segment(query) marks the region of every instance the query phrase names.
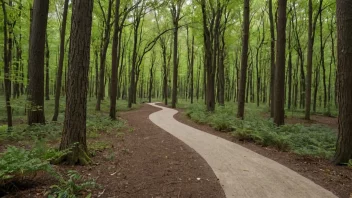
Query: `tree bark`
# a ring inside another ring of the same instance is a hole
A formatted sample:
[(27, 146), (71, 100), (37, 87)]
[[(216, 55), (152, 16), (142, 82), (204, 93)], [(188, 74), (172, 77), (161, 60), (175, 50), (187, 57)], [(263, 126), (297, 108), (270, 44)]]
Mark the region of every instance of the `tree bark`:
[(47, 34), (46, 36), (46, 55), (45, 53), (46, 61), (46, 66), (45, 73), (46, 71), (45, 82), (45, 100), (50, 100), (50, 78), (49, 74), (50, 70), (49, 68), (50, 62), (50, 51), (48, 41)]
[(111, 85), (110, 106), (110, 118), (114, 120), (116, 120), (116, 104), (118, 88), (118, 67), (120, 56), (120, 48), (119, 29), (119, 22), (120, 14), (119, 10), (120, 4), (120, 0), (116, 0), (115, 3), (115, 15), (113, 39), (112, 48), (112, 62)]
[(245, 119), (244, 118), (245, 96), (246, 92), (247, 69), (248, 65), (248, 59), (249, 33), (249, 29), (250, 21), (249, 17), (250, 13), (250, 1), (248, 0), (244, 0), (244, 5), (243, 20), (244, 18), (243, 25), (243, 30), (242, 53), (241, 68), (241, 72), (239, 90), (238, 110), (237, 114), (237, 118)]
[(275, 104), (274, 107), (275, 111), (274, 116), (274, 120), (275, 124), (279, 126), (285, 123), (284, 117), (285, 119), (285, 112), (284, 108), (285, 104), (285, 62), (286, 40), (286, 10), (287, 0), (278, 0), (278, 14), (277, 37), (277, 51), (276, 56), (275, 89), (274, 100)]
[(108, 13), (106, 17), (104, 33), (103, 44), (101, 51), (100, 58), (100, 66), (99, 81), (100, 81), (99, 85), (97, 102), (96, 106), (96, 110), (99, 111), (101, 110), (101, 101), (104, 100), (105, 92), (105, 82), (104, 84), (105, 75), (106, 59), (107, 51), (110, 41), (111, 24), (112, 6), (112, 0), (109, 0)]
[(319, 10), (313, 22), (313, 11), (312, 0), (309, 0), (309, 6), (308, 4), (309, 10), (308, 15), (309, 15), (308, 36), (308, 43), (307, 64), (307, 72), (306, 85), (306, 89), (305, 108), (306, 106), (305, 114), (305, 118), (306, 120), (310, 120), (311, 108), (311, 98), (312, 90), (311, 92), (312, 82), (312, 78), (313, 60), (314, 40), (315, 35), (316, 23), (320, 12), (321, 12), (323, 0), (320, 0), (320, 5)]
[(28, 92), (29, 90), (28, 99), (29, 103), (28, 120), (28, 124), (31, 125), (36, 123), (45, 124), (44, 105), (44, 65), (45, 43), (47, 22), (48, 16), (49, 0), (35, 0), (33, 7), (33, 21), (31, 27), (30, 45), (29, 62), (29, 81)]
[(60, 33), (60, 50), (59, 61), (56, 79), (55, 99), (55, 106), (53, 118), (52, 120), (55, 121), (57, 121), (59, 113), (60, 105), (60, 99), (62, 83), (62, 76), (64, 63), (65, 51), (65, 40), (66, 28), (67, 20), (68, 6), (69, 0), (65, 0), (64, 5), (63, 16)]
[(7, 115), (7, 119), (8, 129), (11, 129), (13, 125), (12, 120), (12, 109), (10, 100), (11, 94), (11, 82), (10, 78), (11, 74), (10, 73), (10, 69), (9, 58), (11, 58), (11, 53), (8, 53), (8, 43), (7, 45), (8, 39), (8, 32), (7, 25), (8, 21), (7, 16), (7, 11), (6, 9), (4, 0), (1, 0), (2, 6), (3, 16), (4, 16), (3, 20), (4, 38), (4, 47), (3, 51), (4, 55), (4, 74), (5, 94), (5, 98)]
[(269, 0), (269, 19), (270, 25), (271, 43), (270, 51), (271, 65), (270, 86), (270, 99), (269, 101), (271, 109), (270, 114), (273, 119), (274, 115), (274, 91), (275, 73), (275, 32), (273, 15), (272, 0)]
[(351, 8), (352, 6), (352, 2), (347, 0), (336, 0), (337, 20), (337, 34), (338, 42), (337, 40), (338, 52), (338, 72), (337, 76), (338, 82), (338, 91), (339, 113), (339, 129), (336, 153), (334, 159), (334, 164), (340, 164), (347, 163), (352, 157), (352, 93), (351, 89), (352, 85), (352, 40), (352, 20), (351, 22), (352, 14)]
[(179, 0), (175, 2), (172, 2), (171, 7), (171, 12), (173, 23), (174, 30), (173, 33), (173, 79), (172, 98), (172, 108), (176, 108), (177, 99), (178, 83), (178, 68), (179, 64), (178, 49), (178, 37), (179, 23), (181, 10), (184, 0)]
[(88, 88), (88, 76), (90, 57), (90, 45), (92, 21), (93, 0), (75, 0), (72, 4), (71, 35), (69, 62), (68, 82), (66, 100), (66, 108), (63, 132), (60, 146), (60, 150), (69, 149), (71, 148), (71, 151), (63, 160), (72, 165), (78, 164), (83, 165), (89, 164), (90, 160), (87, 154), (86, 135), (87, 92)]

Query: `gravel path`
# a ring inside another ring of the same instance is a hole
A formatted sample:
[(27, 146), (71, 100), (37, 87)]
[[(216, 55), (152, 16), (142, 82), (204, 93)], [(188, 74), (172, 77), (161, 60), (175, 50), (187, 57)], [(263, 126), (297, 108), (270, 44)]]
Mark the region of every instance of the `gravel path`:
[(283, 198), (332, 198), (336, 196), (313, 182), (288, 168), (274, 161), (260, 155), (239, 145), (210, 134), (208, 134), (177, 121), (172, 117), (179, 111), (159, 106), (153, 103), (149, 105), (163, 109), (150, 115), (149, 119), (155, 124), (177, 138), (185, 143), (192, 148), (203, 157), (213, 170), (216, 176), (218, 177), (227, 197), (256, 198)]

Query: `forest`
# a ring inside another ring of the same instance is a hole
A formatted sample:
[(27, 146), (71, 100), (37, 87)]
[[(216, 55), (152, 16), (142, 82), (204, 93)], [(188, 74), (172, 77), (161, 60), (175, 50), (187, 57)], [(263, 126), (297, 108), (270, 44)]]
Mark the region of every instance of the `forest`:
[[(145, 184), (138, 190), (138, 184), (121, 176), (138, 177), (138, 164), (154, 164), (142, 156), (165, 155), (166, 159), (179, 143), (170, 138), (170, 151), (150, 150), (152, 145), (162, 145), (149, 139), (164, 137), (162, 132), (156, 136), (148, 135), (148, 131), (166, 130), (150, 118), (158, 109), (148, 104), (156, 103), (163, 108), (169, 107), (180, 112), (174, 116), (177, 121), (203, 131), (214, 130), (213, 134), (245, 147), (286, 166), (340, 197), (352, 196), (352, 54), (351, 1), (344, 0), (164, 0), (0, 0), (1, 8), (0, 20), (0, 196), (25, 197), (29, 194), (33, 197), (148, 197), (157, 196), (157, 187), (166, 183)], [(196, 197), (231, 197), (219, 187), (219, 195), (208, 194), (210, 184), (185, 183), (176, 185), (185, 190), (168, 194), (163, 190), (162, 196), (188, 197), (201, 184), (202, 190), (197, 191)], [(102, 172), (118, 178), (113, 181), (120, 187), (115, 189), (108, 185), (111, 181), (101, 178)], [(210, 161), (195, 149), (205, 160), (214, 170)], [(180, 156), (174, 162), (189, 160)], [(307, 172), (297, 167), (308, 166)], [(88, 174), (93, 168), (99, 171)], [(125, 192), (120, 185), (127, 185)], [(140, 154), (144, 150), (150, 154)]]

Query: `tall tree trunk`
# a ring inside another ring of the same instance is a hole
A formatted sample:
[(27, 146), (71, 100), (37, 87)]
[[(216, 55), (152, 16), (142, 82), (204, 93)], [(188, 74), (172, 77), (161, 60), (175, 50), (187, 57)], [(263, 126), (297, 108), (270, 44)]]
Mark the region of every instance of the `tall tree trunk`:
[(88, 164), (90, 160), (87, 154), (86, 133), (87, 93), (88, 85), (88, 76), (90, 57), (90, 45), (92, 22), (93, 0), (77, 0), (72, 3), (73, 14), (72, 12), (71, 27), (71, 36), (69, 60), (69, 67), (67, 92), (66, 101), (66, 108), (63, 132), (60, 146), (60, 150), (63, 150), (71, 148), (71, 152), (63, 160), (70, 164), (74, 165), (77, 164), (84, 165)]
[(306, 100), (305, 104), (306, 106), (305, 115), (305, 119), (309, 120), (310, 119), (311, 103), (311, 94), (312, 74), (313, 54), (313, 50), (314, 40), (312, 39), (313, 35), (313, 11), (312, 0), (309, 0), (308, 5), (309, 3), (309, 9), (308, 14), (309, 18), (308, 33), (308, 50), (307, 65), (307, 69), (306, 88)]
[(339, 113), (339, 129), (336, 153), (334, 159), (334, 163), (338, 164), (347, 163), (352, 157), (352, 93), (351, 89), (352, 85), (352, 54), (351, 50), (346, 50), (352, 48), (352, 20), (351, 22), (352, 14), (351, 8), (352, 6), (352, 2), (347, 0), (337, 0), (336, 3), (337, 17), (337, 21), (338, 55), (338, 91)]
[(191, 104), (193, 104), (194, 100), (194, 52), (195, 54), (194, 47), (194, 41), (195, 39), (193, 34), (192, 38), (192, 42), (191, 57), (190, 71), (191, 75), (190, 90), (190, 94)]
[(311, 106), (311, 96), (312, 78), (313, 60), (314, 40), (315, 34), (316, 24), (319, 14), (320, 12), (321, 14), (322, 4), (323, 0), (320, 0), (320, 5), (319, 10), (313, 21), (313, 11), (312, 0), (309, 0), (309, 6), (308, 4), (309, 10), (308, 15), (309, 15), (308, 36), (308, 43), (307, 64), (307, 69), (306, 90), (306, 97), (305, 108), (306, 106), (305, 115), (305, 119), (310, 120)]
[(28, 120), (28, 124), (31, 125), (37, 123), (45, 124), (44, 105), (44, 65), (45, 43), (47, 22), (48, 16), (49, 0), (34, 0), (33, 11), (33, 22), (31, 26), (30, 50), (29, 57), (29, 81), (28, 92), (29, 90), (28, 99), (29, 103)]
[(317, 67), (315, 73), (315, 80), (313, 98), (313, 112), (316, 113), (317, 102), (318, 90), (319, 86), (320, 74), (320, 65), (317, 65)]
[(8, 31), (7, 26), (8, 22), (7, 13), (4, 0), (1, 0), (2, 5), (2, 9), (4, 18), (3, 17), (4, 43), (4, 47), (3, 51), (4, 55), (4, 74), (5, 94), (5, 98), (7, 114), (7, 120), (8, 128), (11, 129), (13, 125), (12, 120), (12, 109), (10, 101), (11, 93), (11, 82), (10, 78), (11, 74), (10, 73), (10, 64), (9, 59), (11, 58), (11, 54), (8, 50), (8, 43), (7, 45), (8, 39)]
[(289, 29), (289, 33), (288, 48), (289, 52), (288, 63), (288, 96), (287, 95), (288, 103), (288, 107), (289, 111), (291, 109), (292, 101), (292, 65), (293, 67), (292, 60), (292, 44), (291, 46), (292, 38), (292, 20), (290, 20)]
[(243, 25), (243, 31), (242, 52), (241, 69), (241, 73), (239, 89), (239, 95), (238, 108), (237, 117), (243, 119), (244, 119), (245, 96), (246, 92), (246, 80), (247, 76), (248, 58), (249, 35), (249, 31), (250, 21), (249, 17), (250, 13), (250, 1), (248, 0), (244, 0), (244, 5), (243, 20), (244, 18)]
[(322, 11), (320, 14), (320, 47), (321, 60), (321, 64), (323, 76), (324, 95), (324, 109), (326, 109), (327, 105), (327, 90), (326, 77), (325, 60), (325, 54), (324, 50), (325, 48), (325, 44), (323, 40), (323, 26)]
[(65, 49), (65, 42), (66, 26), (67, 22), (68, 4), (69, 0), (65, 0), (64, 5), (63, 15), (61, 27), (60, 32), (60, 49), (59, 62), (56, 79), (55, 99), (55, 106), (53, 118), (52, 120), (55, 121), (57, 121), (59, 112), (60, 104), (60, 99), (62, 83), (62, 76), (64, 63)]
[(119, 22), (120, 14), (119, 10), (120, 4), (120, 0), (116, 0), (115, 3), (115, 14), (113, 39), (112, 48), (112, 62), (111, 81), (111, 85), (110, 106), (110, 118), (114, 120), (116, 120), (116, 104), (118, 88), (118, 67), (120, 56), (120, 49), (119, 26)]
[(95, 62), (95, 95), (98, 100), (99, 80), (99, 57), (98, 50), (96, 49), (94, 50)]
[(46, 36), (46, 56), (45, 54), (46, 58), (46, 69), (45, 73), (46, 71), (45, 84), (45, 100), (50, 100), (50, 79), (49, 75), (50, 69), (49, 70), (50, 60), (50, 51), (48, 41), (47, 34)]
[(100, 59), (100, 69), (99, 78), (100, 84), (99, 82), (98, 97), (96, 106), (96, 110), (99, 111), (101, 110), (101, 101), (104, 100), (105, 92), (105, 85), (104, 81), (105, 77), (106, 63), (107, 50), (110, 42), (111, 22), (112, 8), (112, 0), (109, 0), (108, 11), (108, 13), (106, 17), (104, 33), (103, 41), (103, 45), (101, 50)]
[(271, 62), (270, 89), (270, 99), (269, 101), (271, 109), (270, 114), (273, 119), (274, 115), (274, 90), (275, 72), (275, 35), (273, 13), (273, 9), (272, 0), (269, 0), (269, 19), (270, 25), (271, 43), (271, 50), (270, 52)]
[(286, 40), (286, 10), (287, 0), (278, 0), (278, 14), (277, 37), (277, 51), (276, 56), (275, 89), (274, 100), (275, 104), (274, 107), (275, 111), (274, 116), (274, 120), (275, 124), (279, 126), (285, 123), (284, 117), (285, 119), (285, 112), (284, 108), (285, 104), (285, 62)]
[(177, 0), (176, 2), (172, 2), (171, 5), (171, 12), (174, 30), (173, 31), (173, 78), (172, 97), (172, 108), (176, 108), (177, 99), (178, 83), (178, 68), (179, 64), (178, 49), (178, 36), (179, 24), (181, 9), (184, 0)]
[(150, 74), (149, 78), (148, 93), (148, 100), (150, 104), (152, 101), (152, 93), (153, 89), (154, 73), (155, 73), (154, 68), (156, 59), (155, 52), (156, 51), (153, 51), (151, 57), (151, 66), (149, 70), (149, 76)]

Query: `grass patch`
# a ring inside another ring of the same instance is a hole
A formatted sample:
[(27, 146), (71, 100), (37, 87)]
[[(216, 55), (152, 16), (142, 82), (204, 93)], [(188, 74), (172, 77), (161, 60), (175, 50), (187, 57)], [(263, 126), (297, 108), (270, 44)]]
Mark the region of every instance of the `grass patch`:
[(292, 125), (287, 125), (280, 127), (276, 126), (271, 119), (266, 119), (261, 116), (262, 109), (251, 106), (246, 107), (246, 119), (242, 120), (236, 119), (236, 108), (234, 104), (229, 104), (225, 107), (217, 107), (215, 112), (211, 113), (207, 112), (205, 106), (200, 104), (194, 104), (187, 109), (186, 114), (193, 120), (199, 123), (208, 124), (218, 131), (231, 132), (232, 135), (242, 141), (251, 141), (264, 146), (271, 146), (283, 151), (291, 151), (300, 155), (306, 155), (318, 157), (328, 158), (332, 157), (335, 151), (335, 146), (337, 135), (332, 129), (319, 125), (305, 126), (300, 124)]

